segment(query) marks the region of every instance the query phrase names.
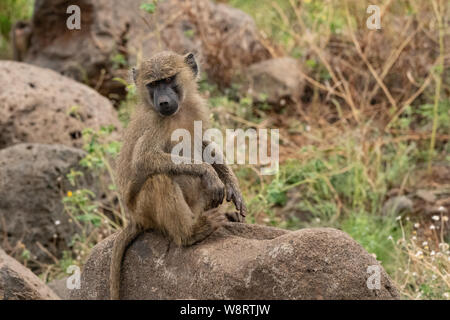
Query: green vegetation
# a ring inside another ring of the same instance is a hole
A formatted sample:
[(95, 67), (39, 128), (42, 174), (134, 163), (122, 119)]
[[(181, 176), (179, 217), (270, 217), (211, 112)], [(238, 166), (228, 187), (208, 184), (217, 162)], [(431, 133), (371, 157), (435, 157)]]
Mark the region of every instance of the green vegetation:
[(10, 32), (13, 25), (16, 21), (21, 20), (28, 20), (32, 15), (34, 0), (1, 0), (0, 3), (0, 58), (8, 57), (11, 55), (10, 42)]
[[(109, 138), (114, 129), (112, 125), (96, 131), (89, 129), (83, 130), (84, 148), (87, 154), (80, 162), (81, 167), (94, 176), (97, 183), (95, 191), (87, 188), (81, 182), (85, 174), (80, 171), (72, 169), (67, 177), (73, 190), (68, 191), (62, 200), (66, 211), (70, 218), (70, 222), (76, 224), (78, 232), (71, 242), (71, 251), (63, 251), (63, 258), (56, 264), (46, 270), (45, 277), (47, 281), (65, 275), (68, 266), (73, 265), (82, 266), (93, 246), (104, 238), (117, 230), (125, 221), (124, 211), (121, 205), (117, 203), (118, 196), (115, 183), (111, 161), (119, 152), (121, 144)], [(109, 196), (100, 197), (104, 194)]]

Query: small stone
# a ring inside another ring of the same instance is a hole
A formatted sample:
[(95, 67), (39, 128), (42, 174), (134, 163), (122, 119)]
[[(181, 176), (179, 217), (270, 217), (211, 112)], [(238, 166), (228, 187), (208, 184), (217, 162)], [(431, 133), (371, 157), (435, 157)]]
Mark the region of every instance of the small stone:
[(416, 196), (427, 202), (432, 203), (433, 203), (436, 201), (436, 197), (433, 192), (432, 192), (428, 190), (419, 190), (416, 192)]
[(382, 210), (382, 214), (385, 215), (393, 214), (394, 215), (399, 215), (400, 213), (413, 211), (413, 203), (408, 197), (404, 196), (395, 196), (397, 197), (390, 198), (384, 205)]

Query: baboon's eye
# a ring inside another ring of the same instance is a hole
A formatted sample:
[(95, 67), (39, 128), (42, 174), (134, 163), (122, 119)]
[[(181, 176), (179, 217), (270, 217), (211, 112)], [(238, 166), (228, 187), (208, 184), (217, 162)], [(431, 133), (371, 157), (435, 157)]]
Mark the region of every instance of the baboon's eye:
[(174, 76), (170, 77), (164, 79), (166, 83), (170, 83), (174, 80)]
[(154, 88), (156, 85), (156, 81), (154, 81), (149, 83), (148, 82), (147, 87)]

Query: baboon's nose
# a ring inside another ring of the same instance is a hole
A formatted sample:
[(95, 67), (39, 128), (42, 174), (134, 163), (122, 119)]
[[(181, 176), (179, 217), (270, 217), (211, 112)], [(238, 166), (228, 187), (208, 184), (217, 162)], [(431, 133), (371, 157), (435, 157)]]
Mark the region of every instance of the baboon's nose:
[(169, 106), (169, 99), (165, 97), (162, 97), (159, 101), (159, 107), (164, 108)]
[(178, 105), (175, 100), (171, 100), (169, 96), (162, 96), (158, 99), (157, 103), (159, 111), (162, 115), (167, 116), (171, 115), (177, 111)]

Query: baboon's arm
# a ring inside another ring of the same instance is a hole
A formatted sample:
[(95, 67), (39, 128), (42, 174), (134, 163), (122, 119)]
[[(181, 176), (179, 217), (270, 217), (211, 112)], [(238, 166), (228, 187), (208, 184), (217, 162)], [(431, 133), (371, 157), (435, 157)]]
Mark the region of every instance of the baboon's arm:
[(191, 159), (186, 157), (182, 157), (171, 153), (165, 152), (161, 146), (149, 143), (156, 140), (154, 137), (147, 136), (152, 134), (151, 132), (147, 132), (138, 139), (134, 148), (131, 160), (131, 166), (134, 172), (135, 172), (147, 179), (153, 175), (157, 174), (190, 175), (200, 177), (207, 175), (217, 175), (208, 163), (193, 164)]
[[(223, 154), (217, 148), (214, 151), (219, 153), (215, 156), (219, 158), (218, 163), (212, 163), (211, 165), (217, 173), (219, 177), (225, 185), (226, 195), (226, 201), (233, 201), (236, 208), (240, 213), (242, 217), (246, 217), (247, 209), (240, 190), (238, 180), (235, 175), (231, 168), (225, 164), (225, 159)], [(207, 141), (203, 141), (203, 149), (207, 147), (211, 142)]]
[(215, 208), (221, 204), (225, 195), (225, 187), (218, 175), (211, 165), (205, 163), (195, 164), (191, 164), (191, 159), (182, 157), (165, 152), (159, 148), (146, 146), (145, 140), (141, 138), (136, 145), (131, 161), (132, 175), (126, 198), (127, 203), (132, 203), (137, 195), (140, 191), (147, 179), (156, 174), (179, 175), (188, 175), (200, 177), (205, 188), (210, 195), (211, 200), (210, 208)]
[(132, 160), (132, 166), (138, 174), (146, 179), (154, 175), (159, 174), (182, 175), (190, 175), (198, 177), (202, 177), (205, 175), (216, 175), (214, 171), (208, 163), (191, 164), (191, 159), (167, 153), (161, 150), (152, 150), (150, 153), (142, 155)]

